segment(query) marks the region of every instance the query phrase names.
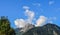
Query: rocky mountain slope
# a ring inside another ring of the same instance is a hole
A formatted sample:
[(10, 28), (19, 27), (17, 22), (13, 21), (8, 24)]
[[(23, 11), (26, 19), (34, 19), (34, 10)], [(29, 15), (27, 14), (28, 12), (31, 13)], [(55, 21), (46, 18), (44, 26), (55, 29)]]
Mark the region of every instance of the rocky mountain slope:
[(21, 35), (26, 32), (32, 28), (36, 27), (35, 26), (31, 24), (27, 24), (25, 27), (21, 28), (17, 28), (15, 29), (16, 33), (16, 35)]
[(49, 23), (45, 25), (40, 27), (35, 27), (29, 30), (22, 35), (60, 35), (60, 27), (54, 24)]

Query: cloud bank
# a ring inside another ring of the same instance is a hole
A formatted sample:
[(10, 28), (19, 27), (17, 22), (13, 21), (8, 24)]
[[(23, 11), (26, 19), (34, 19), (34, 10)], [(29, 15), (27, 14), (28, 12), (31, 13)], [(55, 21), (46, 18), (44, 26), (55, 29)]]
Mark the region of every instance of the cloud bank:
[(34, 11), (29, 10), (29, 7), (27, 6), (23, 6), (23, 9), (25, 9), (25, 13), (24, 13), (26, 17), (27, 15), (27, 19), (26, 20), (21, 18), (19, 19), (17, 19), (14, 21), (16, 26), (18, 27), (16, 28), (22, 28), (29, 24), (35, 25), (35, 27), (41, 26), (45, 24), (47, 21), (48, 19), (48, 22), (52, 22), (51, 23), (53, 22), (49, 20), (57, 19), (55, 18), (57, 17), (52, 18), (48, 18), (44, 16), (41, 15), (38, 19), (34, 20), (37, 21), (35, 23), (37, 24), (33, 24), (33, 22), (35, 15)]

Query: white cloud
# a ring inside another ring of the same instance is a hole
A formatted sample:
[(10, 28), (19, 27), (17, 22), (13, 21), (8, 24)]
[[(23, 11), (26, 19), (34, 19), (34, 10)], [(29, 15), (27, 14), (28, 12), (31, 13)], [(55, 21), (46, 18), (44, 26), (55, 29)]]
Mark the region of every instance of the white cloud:
[(38, 7), (42, 5), (39, 3), (33, 3), (33, 5), (38, 6)]
[(35, 24), (36, 27), (45, 25), (47, 23), (53, 23), (53, 21), (54, 21), (58, 18), (54, 17), (49, 17), (49, 18), (44, 16), (40, 16), (36, 21), (36, 26)]
[(32, 21), (34, 18), (35, 13), (33, 11), (29, 10), (29, 7), (27, 6), (23, 6), (23, 9), (25, 9), (25, 13), (24, 13), (28, 18), (26, 20), (22, 19), (16, 19), (15, 21), (15, 25), (20, 28), (26, 27), (24, 26), (28, 24), (26, 23), (32, 24)]
[(40, 16), (37, 20), (36, 22), (36, 26), (40, 26), (44, 25), (47, 20), (48, 19), (44, 16)]
[(32, 21), (34, 18), (35, 13), (33, 11), (27, 10), (26, 9), (25, 13), (28, 17), (27, 21), (28, 19), (28, 22), (32, 22)]
[(29, 9), (29, 7), (27, 6), (23, 6), (24, 9)]
[[(23, 9), (25, 9), (25, 13), (24, 13), (28, 18), (24, 20), (25, 19), (20, 18), (22, 19), (17, 19), (14, 21), (16, 26), (19, 28), (22, 28), (26, 26), (27, 25), (29, 24), (27, 23), (35, 25), (36, 27), (44, 25), (48, 19), (48, 22), (52, 23), (51, 19), (52, 20), (56, 20), (56, 17), (50, 18), (44, 17), (46, 16), (41, 16), (37, 19), (35, 18), (34, 20), (35, 15), (34, 11), (29, 10), (29, 7), (27, 6), (23, 6)], [(36, 20), (35, 21), (35, 22), (32, 21)], [(37, 24), (34, 24), (35, 23)]]
[(55, 3), (54, 1), (49, 1), (49, 5), (51, 5)]
[(49, 22), (51, 20), (56, 20), (58, 18), (56, 17), (50, 17), (48, 18)]
[(52, 22), (57, 20), (57, 17), (50, 17), (47, 19), (47, 23), (54, 23)]
[(15, 21), (15, 25), (19, 28), (21, 28), (25, 26), (26, 24), (25, 20), (23, 19), (16, 19)]

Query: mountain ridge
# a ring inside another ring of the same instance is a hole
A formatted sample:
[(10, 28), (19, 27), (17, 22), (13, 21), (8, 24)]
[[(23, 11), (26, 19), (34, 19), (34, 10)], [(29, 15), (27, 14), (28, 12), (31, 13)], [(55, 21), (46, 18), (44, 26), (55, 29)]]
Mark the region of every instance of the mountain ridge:
[(39, 27), (35, 27), (24, 33), (23, 35), (59, 35), (60, 33), (60, 27), (54, 24), (48, 23), (46, 25)]

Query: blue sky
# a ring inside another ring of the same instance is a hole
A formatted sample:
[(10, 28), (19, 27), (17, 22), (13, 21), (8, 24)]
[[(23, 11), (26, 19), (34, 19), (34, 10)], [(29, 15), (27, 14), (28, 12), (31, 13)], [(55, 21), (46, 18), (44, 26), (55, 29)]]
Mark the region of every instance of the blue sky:
[[(11, 27), (15, 28), (14, 21), (18, 18), (22, 18), (26, 19), (26, 15), (25, 17), (23, 6), (27, 6), (31, 9), (30, 10), (34, 11), (35, 15), (35, 18), (37, 18), (41, 15), (45, 16), (52, 19), (50, 20), (54, 22), (53, 23), (60, 26), (60, 0), (0, 0), (0, 16), (8, 16), (9, 19), (11, 23)], [(56, 19), (57, 20), (54, 19), (55, 17)]]

